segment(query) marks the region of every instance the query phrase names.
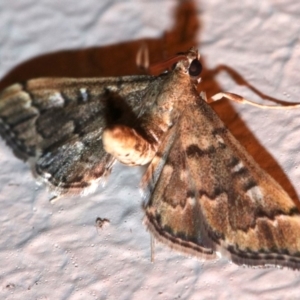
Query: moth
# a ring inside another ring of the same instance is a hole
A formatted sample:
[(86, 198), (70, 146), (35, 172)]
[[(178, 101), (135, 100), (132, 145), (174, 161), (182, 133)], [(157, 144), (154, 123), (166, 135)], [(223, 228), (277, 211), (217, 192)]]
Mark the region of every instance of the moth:
[[(193, 49), (176, 57), (173, 69), (158, 76), (130, 76), (111, 78), (74, 79), (68, 78), (46, 78), (30, 80), (22, 84), (14, 84), (3, 91), (0, 96), (0, 126), (2, 135), (18, 157), (30, 161), (36, 177), (45, 183), (55, 195), (86, 194), (93, 191), (98, 184), (108, 176), (116, 160), (129, 166), (148, 165), (141, 184), (144, 192), (145, 225), (157, 240), (181, 252), (203, 258), (213, 258), (219, 255), (227, 257), (235, 263), (253, 266), (276, 266), (300, 269), (300, 217), (298, 208), (279, 184), (261, 168), (232, 135), (209, 105), (204, 93), (199, 94), (196, 88), (202, 68), (198, 51)], [(215, 95), (211, 100), (226, 98), (242, 102), (248, 102), (238, 95), (225, 93)]]

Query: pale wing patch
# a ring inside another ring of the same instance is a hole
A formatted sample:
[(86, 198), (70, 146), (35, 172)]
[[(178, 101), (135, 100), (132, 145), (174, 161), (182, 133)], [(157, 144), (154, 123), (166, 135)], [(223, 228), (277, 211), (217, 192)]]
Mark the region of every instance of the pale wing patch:
[(263, 201), (263, 194), (261, 190), (258, 186), (253, 186), (253, 187), (249, 189), (246, 193), (249, 197), (256, 200), (257, 201)]
[(225, 145), (225, 143), (223, 139), (220, 135), (216, 134), (215, 137), (219, 143)]
[(56, 92), (52, 94), (49, 97), (49, 101), (51, 102), (51, 106), (54, 108), (55, 107), (63, 107), (65, 103), (65, 101), (63, 97), (60, 92)]
[(88, 101), (88, 96), (87, 89), (85, 88), (80, 88), (80, 92), (82, 97), (82, 99), (84, 102)]
[(233, 173), (237, 173), (241, 171), (244, 167), (243, 163), (240, 161), (239, 160), (238, 165), (237, 163), (234, 167), (233, 165), (232, 171)]

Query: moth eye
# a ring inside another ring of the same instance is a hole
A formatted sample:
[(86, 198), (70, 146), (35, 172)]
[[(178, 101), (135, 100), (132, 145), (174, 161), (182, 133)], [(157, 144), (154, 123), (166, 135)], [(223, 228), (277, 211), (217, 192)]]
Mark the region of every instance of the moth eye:
[(202, 66), (199, 60), (198, 59), (194, 59), (191, 63), (189, 69), (189, 75), (195, 77), (199, 76), (202, 70)]

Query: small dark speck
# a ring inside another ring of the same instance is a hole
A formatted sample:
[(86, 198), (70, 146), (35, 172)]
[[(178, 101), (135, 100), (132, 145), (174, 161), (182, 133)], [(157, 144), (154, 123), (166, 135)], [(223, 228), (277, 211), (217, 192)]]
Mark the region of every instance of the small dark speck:
[(7, 289), (11, 289), (15, 288), (15, 284), (11, 283), (7, 284), (6, 287)]
[(95, 221), (97, 229), (98, 228), (103, 228), (104, 225), (111, 222), (110, 221), (110, 220), (106, 218), (103, 218), (97, 217), (96, 221)]

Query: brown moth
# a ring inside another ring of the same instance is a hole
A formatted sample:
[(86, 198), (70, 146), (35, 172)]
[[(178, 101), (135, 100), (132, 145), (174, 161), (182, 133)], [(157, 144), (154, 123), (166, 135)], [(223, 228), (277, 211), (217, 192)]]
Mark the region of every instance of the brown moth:
[[(204, 93), (199, 96), (196, 87), (202, 69), (196, 48), (178, 56), (173, 70), (159, 76), (131, 76), (115, 78), (75, 79), (66, 78), (58, 79), (49, 78), (31, 80), (23, 84), (16, 84), (4, 90), (0, 96), (0, 128), (3, 136), (19, 157), (31, 161), (35, 175), (49, 186), (56, 195), (75, 194), (86, 194), (95, 188), (101, 179), (107, 176), (116, 160), (131, 166), (149, 164), (142, 180), (142, 186), (145, 192), (145, 224), (156, 239), (179, 251), (203, 258), (213, 258), (218, 254), (229, 257), (235, 263), (256, 266), (274, 265), (300, 269), (300, 215), (296, 205), (274, 179), (264, 172), (231, 134), (208, 104)], [(217, 100), (223, 97), (242, 102), (246, 100), (234, 94), (224, 93), (215, 95), (211, 100)]]

